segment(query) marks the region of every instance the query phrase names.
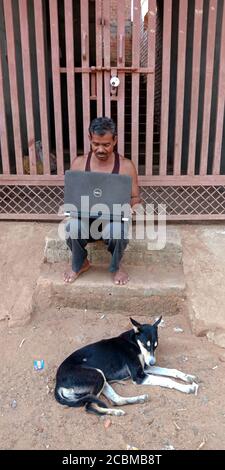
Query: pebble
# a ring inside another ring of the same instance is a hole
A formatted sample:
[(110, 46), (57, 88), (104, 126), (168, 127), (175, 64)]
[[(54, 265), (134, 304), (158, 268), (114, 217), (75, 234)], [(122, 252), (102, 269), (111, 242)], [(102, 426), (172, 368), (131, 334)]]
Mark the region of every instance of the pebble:
[(161, 449), (164, 450), (175, 450), (174, 446), (170, 444), (166, 445)]
[(200, 450), (206, 443), (206, 442), (204, 439), (197, 448), (197, 450)]
[(197, 436), (199, 434), (199, 430), (197, 426), (193, 425), (191, 429), (192, 429), (194, 435)]
[(204, 404), (208, 404), (209, 400), (207, 396), (203, 396), (201, 399), (201, 402)]
[(153, 424), (154, 420), (154, 418), (153, 418), (147, 422), (148, 426), (151, 426)]
[(111, 426), (112, 423), (110, 419), (109, 418), (105, 420), (104, 423), (104, 428), (107, 429)]
[(184, 363), (185, 362), (188, 361), (188, 357), (183, 355), (182, 354), (181, 359)]
[(27, 338), (23, 338), (19, 346), (19, 348), (21, 348), (26, 339)]

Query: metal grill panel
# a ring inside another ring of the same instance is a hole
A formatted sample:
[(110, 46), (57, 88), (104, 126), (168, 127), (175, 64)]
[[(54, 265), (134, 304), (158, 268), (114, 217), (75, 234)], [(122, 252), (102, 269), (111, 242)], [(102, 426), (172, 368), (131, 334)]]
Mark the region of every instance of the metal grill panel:
[[(167, 186), (141, 187), (141, 195), (142, 199), (145, 204), (154, 204), (154, 214), (158, 215), (159, 205), (166, 204), (166, 210), (167, 218), (176, 220), (187, 219), (197, 219), (201, 220), (208, 219), (225, 219), (225, 186)], [(64, 190), (63, 186), (22, 186), (4, 185), (0, 187), (0, 218), (5, 219), (24, 218), (56, 220), (59, 208), (63, 204)]]
[(166, 204), (166, 212), (168, 217), (172, 216), (176, 219), (181, 219), (185, 216), (194, 217), (201, 219), (207, 218), (207, 216), (219, 215), (225, 218), (225, 186), (156, 186), (154, 187), (141, 187), (141, 196), (145, 204), (154, 204), (154, 210), (157, 215), (158, 211), (158, 205), (162, 204)]
[(36, 216), (43, 215), (50, 219), (52, 215), (57, 215), (59, 207), (63, 202), (64, 188), (60, 186), (48, 186), (50, 187), (42, 186), (0, 186), (0, 215), (2, 219), (6, 213), (8, 217), (19, 214), (22, 215), (29, 214), (37, 218)]

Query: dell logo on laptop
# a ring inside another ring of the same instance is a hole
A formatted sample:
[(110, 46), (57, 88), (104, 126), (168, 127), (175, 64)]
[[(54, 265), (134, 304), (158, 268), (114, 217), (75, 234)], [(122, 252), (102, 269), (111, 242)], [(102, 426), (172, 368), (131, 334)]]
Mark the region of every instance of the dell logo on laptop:
[(93, 192), (94, 197), (98, 197), (98, 198), (102, 196), (102, 190), (99, 188), (95, 188)]

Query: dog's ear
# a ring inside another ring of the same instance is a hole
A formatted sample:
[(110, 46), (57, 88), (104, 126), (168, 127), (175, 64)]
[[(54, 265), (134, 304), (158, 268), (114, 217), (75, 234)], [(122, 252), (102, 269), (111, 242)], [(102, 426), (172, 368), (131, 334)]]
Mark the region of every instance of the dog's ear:
[(135, 333), (139, 333), (141, 330), (142, 325), (135, 320), (130, 317), (130, 320), (133, 326), (133, 328), (135, 332)]
[(160, 323), (162, 319), (162, 316), (160, 316), (152, 326), (153, 326), (157, 327)]

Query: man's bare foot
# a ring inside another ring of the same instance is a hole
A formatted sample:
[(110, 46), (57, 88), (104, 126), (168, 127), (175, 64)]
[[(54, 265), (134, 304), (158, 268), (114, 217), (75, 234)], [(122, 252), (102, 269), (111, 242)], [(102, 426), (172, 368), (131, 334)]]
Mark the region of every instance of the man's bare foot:
[(79, 272), (69, 271), (64, 273), (64, 282), (67, 283), (72, 283), (77, 279), (80, 274), (86, 271), (90, 268), (90, 264), (88, 260), (86, 259), (84, 262), (84, 263)]
[(129, 282), (129, 277), (127, 273), (124, 271), (120, 269), (116, 272), (116, 273), (114, 277), (114, 283), (118, 285), (123, 285), (127, 284), (128, 280)]

